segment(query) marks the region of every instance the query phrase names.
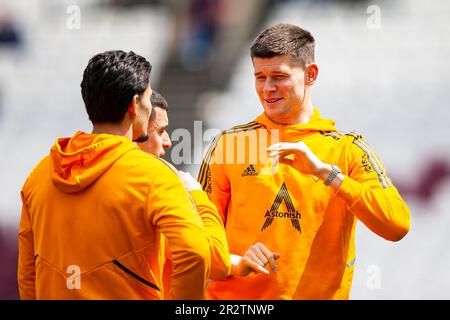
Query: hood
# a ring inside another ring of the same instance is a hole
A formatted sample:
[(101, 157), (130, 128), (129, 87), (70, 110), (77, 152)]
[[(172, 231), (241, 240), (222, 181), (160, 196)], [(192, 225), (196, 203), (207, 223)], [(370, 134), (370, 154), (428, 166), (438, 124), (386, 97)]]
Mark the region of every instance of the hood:
[(123, 136), (104, 134), (89, 134), (84, 132), (78, 131), (72, 138), (59, 138), (51, 149), (50, 155), (52, 162), (52, 179), (55, 186), (61, 190), (68, 193), (75, 193), (83, 190), (96, 181), (100, 176), (106, 172), (115, 161), (128, 151), (137, 148), (130, 140)]
[(300, 140), (311, 133), (319, 131), (328, 132), (336, 131), (335, 124), (333, 120), (321, 118), (318, 108), (314, 108), (313, 114), (308, 122), (304, 124), (300, 124), (288, 125), (278, 124), (270, 120), (264, 113), (258, 116), (254, 121), (261, 124), (265, 127), (270, 131), (274, 129), (278, 129), (280, 136), (280, 141), (287, 142), (295, 142)]

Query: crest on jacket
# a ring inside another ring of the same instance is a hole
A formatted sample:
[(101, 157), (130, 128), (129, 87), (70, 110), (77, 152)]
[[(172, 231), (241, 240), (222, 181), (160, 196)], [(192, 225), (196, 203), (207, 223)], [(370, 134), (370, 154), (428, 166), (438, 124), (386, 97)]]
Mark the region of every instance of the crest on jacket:
[[(291, 224), (297, 231), (301, 233), (301, 227), (299, 221), (301, 214), (295, 210), (292, 200), (285, 183), (283, 183), (270, 209), (265, 214), (266, 219), (261, 229), (263, 231), (270, 226), (275, 218), (287, 218), (291, 220)], [(279, 209), (283, 200), (284, 200), (288, 212), (279, 211)]]

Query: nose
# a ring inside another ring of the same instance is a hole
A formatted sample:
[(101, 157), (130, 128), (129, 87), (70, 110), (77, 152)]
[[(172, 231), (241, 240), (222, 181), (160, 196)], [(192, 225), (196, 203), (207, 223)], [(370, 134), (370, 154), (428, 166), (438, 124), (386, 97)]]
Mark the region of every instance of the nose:
[(272, 80), (271, 77), (267, 77), (264, 83), (263, 91), (264, 93), (268, 92), (272, 92), (276, 90), (276, 86), (274, 85)]
[(164, 132), (163, 137), (163, 148), (166, 149), (171, 148), (171, 141), (169, 136), (167, 132)]

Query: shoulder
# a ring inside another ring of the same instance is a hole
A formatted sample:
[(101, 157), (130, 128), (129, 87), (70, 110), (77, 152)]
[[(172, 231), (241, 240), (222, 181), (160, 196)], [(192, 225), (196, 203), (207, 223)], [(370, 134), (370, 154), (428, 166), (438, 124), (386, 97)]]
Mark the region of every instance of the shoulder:
[(263, 127), (260, 123), (253, 121), (250, 122), (245, 124), (233, 126), (233, 127), (223, 131), (222, 133), (225, 134), (231, 134), (238, 133), (255, 130)]
[(130, 151), (125, 154), (120, 160), (123, 165), (129, 168), (135, 168), (133, 169), (140, 172), (143, 176), (147, 175), (156, 176), (173, 177), (177, 177), (176, 170), (173, 166), (169, 164), (165, 161), (147, 153), (138, 148)]
[(364, 158), (369, 157), (373, 159), (379, 159), (376, 152), (365, 139), (364, 135), (356, 131), (345, 133), (338, 131), (333, 132), (321, 132), (322, 136), (330, 139), (340, 144), (339, 146), (348, 150), (351, 156), (359, 158), (362, 157)]
[(214, 150), (218, 145), (221, 140), (238, 135), (245, 135), (258, 129), (263, 128), (263, 126), (259, 123), (254, 121), (252, 121), (245, 124), (239, 125), (237, 125), (225, 130), (223, 130), (214, 137), (209, 148), (210, 150)]
[(264, 127), (259, 123), (254, 121), (245, 124), (239, 125), (234, 126), (228, 129), (222, 131), (215, 137), (221, 137), (227, 135), (243, 133), (256, 130)]
[(39, 162), (30, 172), (22, 188), (22, 192), (25, 193), (29, 189), (32, 184), (41, 182), (44, 177), (44, 175), (49, 175), (51, 171), (50, 167), (52, 166), (51, 159), (50, 155), (47, 155), (39, 161)]
[(331, 132), (320, 132), (320, 136), (325, 139), (327, 144), (331, 144), (335, 145), (335, 147), (347, 150), (351, 155), (357, 155), (366, 153), (370, 153), (372, 150), (366, 141), (364, 135), (359, 132), (355, 131), (348, 132), (336, 131)]
[(365, 140), (364, 136), (360, 133), (356, 131), (347, 132), (347, 133), (340, 131), (336, 130), (338, 131), (334, 131), (328, 132), (320, 131), (321, 136), (332, 139), (333, 140), (342, 142), (350, 144), (352, 144), (358, 141), (365, 141)]
[(146, 189), (148, 199), (152, 198), (153, 200), (170, 199), (168, 200), (180, 199), (180, 194), (185, 192), (184, 186), (178, 175), (177, 170), (169, 163), (152, 155), (150, 155), (139, 149), (134, 149), (121, 159), (123, 169), (121, 174), (125, 175), (132, 185), (140, 185)]

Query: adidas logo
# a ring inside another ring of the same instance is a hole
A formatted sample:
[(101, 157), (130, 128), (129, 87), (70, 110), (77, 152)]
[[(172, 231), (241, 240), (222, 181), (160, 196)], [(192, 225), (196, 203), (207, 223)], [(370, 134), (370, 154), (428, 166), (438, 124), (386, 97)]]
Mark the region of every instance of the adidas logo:
[(248, 166), (242, 174), (242, 176), (258, 176), (258, 172), (255, 169), (253, 165), (254, 164), (252, 164)]

